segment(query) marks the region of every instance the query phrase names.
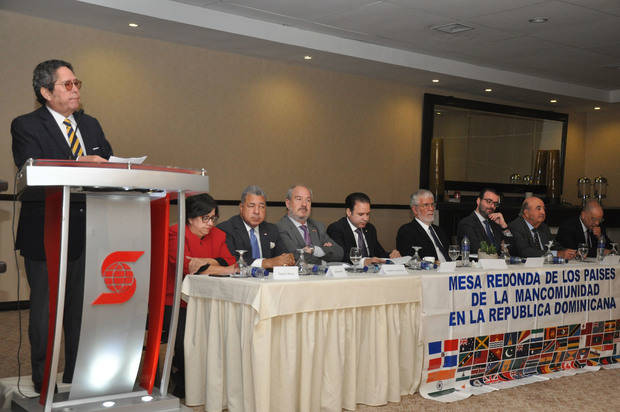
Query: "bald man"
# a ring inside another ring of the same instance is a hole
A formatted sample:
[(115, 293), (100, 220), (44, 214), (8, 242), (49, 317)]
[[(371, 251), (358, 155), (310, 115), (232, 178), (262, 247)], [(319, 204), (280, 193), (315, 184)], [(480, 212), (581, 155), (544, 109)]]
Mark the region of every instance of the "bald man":
[[(522, 204), (520, 216), (518, 217), (509, 224), (510, 231), (513, 235), (513, 242), (511, 246), (512, 254), (521, 257), (538, 257), (543, 256), (546, 250), (546, 246), (553, 238), (548, 226), (544, 222), (546, 215), (545, 204), (540, 198), (533, 196), (524, 200)], [(576, 249), (562, 249), (552, 253), (567, 260), (574, 258), (576, 253)]]
[(594, 199), (587, 202), (584, 206), (579, 216), (571, 218), (563, 222), (560, 226), (557, 234), (556, 239), (564, 248), (576, 249), (579, 243), (587, 243), (589, 250), (588, 257), (596, 257), (596, 250), (598, 241), (602, 237), (605, 241), (606, 254), (609, 253), (611, 240), (607, 237), (603, 224), (602, 226), (604, 213), (600, 203)]

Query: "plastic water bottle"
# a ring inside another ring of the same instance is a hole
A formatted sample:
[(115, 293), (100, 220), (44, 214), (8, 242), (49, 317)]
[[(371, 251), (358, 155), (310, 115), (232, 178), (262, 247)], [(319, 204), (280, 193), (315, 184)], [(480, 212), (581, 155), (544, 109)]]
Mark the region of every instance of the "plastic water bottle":
[(247, 271), (251, 277), (256, 277), (260, 278), (261, 277), (265, 277), (269, 275), (269, 271), (266, 269), (259, 267), (248, 267)]
[(598, 240), (597, 245), (597, 261), (601, 262), (604, 260), (605, 252), (605, 239), (603, 235), (601, 235)]
[(312, 275), (321, 275), (326, 274), (328, 270), (328, 266), (326, 265), (313, 265), (309, 268)]
[(464, 266), (469, 266), (470, 264), (469, 256), (470, 252), (470, 242), (467, 236), (464, 236), (461, 242), (461, 254), (463, 265)]
[(377, 273), (379, 272), (381, 267), (380, 266), (380, 265), (375, 263), (368, 266), (364, 266), (363, 271), (363, 272), (368, 273)]

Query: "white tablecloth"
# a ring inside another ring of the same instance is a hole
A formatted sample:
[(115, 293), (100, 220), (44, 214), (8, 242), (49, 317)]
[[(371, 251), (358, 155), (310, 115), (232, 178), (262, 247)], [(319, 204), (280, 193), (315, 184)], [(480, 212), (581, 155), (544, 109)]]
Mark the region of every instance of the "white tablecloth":
[(186, 405), (205, 405), (206, 411), (219, 411), (226, 407), (231, 411), (336, 411), (355, 408), (356, 403), (376, 405), (399, 401), (401, 395), (415, 393), (420, 381), (423, 348), (419, 335), (421, 284), (419, 276), (357, 276), (344, 279), (319, 276), (304, 277), (295, 281), (219, 278), (204, 276), (187, 276), (183, 284), (183, 293), (188, 296), (187, 321), (185, 336)]

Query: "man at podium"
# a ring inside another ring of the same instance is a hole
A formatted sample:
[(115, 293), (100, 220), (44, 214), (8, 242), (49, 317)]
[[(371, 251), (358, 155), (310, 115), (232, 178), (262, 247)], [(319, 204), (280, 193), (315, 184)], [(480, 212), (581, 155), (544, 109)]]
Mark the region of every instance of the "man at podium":
[[(35, 95), (41, 107), (30, 113), (15, 118), (11, 124), (12, 148), (15, 165), (20, 169), (28, 159), (57, 159), (96, 162), (105, 162), (112, 154), (112, 149), (97, 119), (85, 114), (80, 108), (80, 90), (83, 82), (76, 78), (71, 64), (61, 60), (48, 60), (37, 65), (33, 73), (33, 86)], [(26, 273), (31, 292), (30, 297), (29, 334), (31, 348), (32, 378), (35, 390), (40, 393), (45, 362), (48, 332), (49, 304), (48, 276), (44, 246), (44, 224), (45, 206), (43, 201), (22, 199), (15, 247), (24, 258)], [(81, 321), (84, 283), (85, 202), (71, 202), (70, 225), (64, 322), (63, 327), (65, 338), (65, 363), (63, 382), (71, 383), (77, 352)]]

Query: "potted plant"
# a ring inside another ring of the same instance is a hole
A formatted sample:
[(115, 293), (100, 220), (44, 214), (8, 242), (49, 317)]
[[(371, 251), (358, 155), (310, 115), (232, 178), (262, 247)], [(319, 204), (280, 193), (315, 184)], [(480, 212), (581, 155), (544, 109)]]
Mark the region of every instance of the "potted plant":
[(487, 243), (486, 241), (481, 241), (480, 246), (478, 250), (478, 259), (497, 259), (498, 257), (497, 249), (496, 249), (495, 245)]

